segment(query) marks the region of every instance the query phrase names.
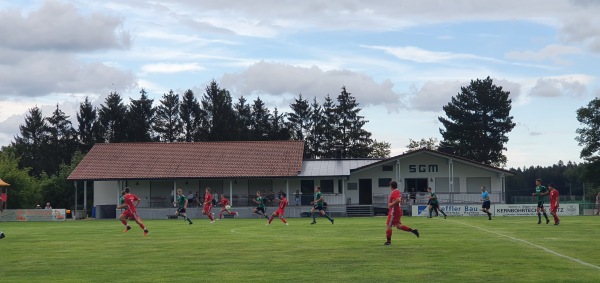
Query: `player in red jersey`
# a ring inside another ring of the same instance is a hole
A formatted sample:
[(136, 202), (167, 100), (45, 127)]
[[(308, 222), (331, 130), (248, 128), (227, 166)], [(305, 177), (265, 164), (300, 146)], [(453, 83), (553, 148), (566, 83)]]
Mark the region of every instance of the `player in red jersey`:
[(418, 238), (419, 236), (418, 229), (413, 229), (407, 226), (401, 224), (402, 208), (401, 210), (402, 197), (401, 193), (397, 188), (397, 181), (391, 181), (390, 186), (391, 192), (389, 200), (388, 205), (389, 210), (386, 225), (387, 225), (386, 236), (387, 240), (384, 245), (391, 245), (392, 227), (396, 227), (398, 229), (415, 234)]
[(213, 218), (211, 210), (212, 210), (212, 202), (213, 200), (210, 188), (208, 186), (205, 190), (204, 205), (202, 214), (207, 215), (210, 220), (211, 220), (211, 224), (214, 223), (214, 218)]
[(548, 188), (550, 191), (550, 212), (554, 219), (554, 225), (559, 225), (560, 221), (558, 217), (557, 213), (559, 206), (559, 194), (558, 190), (555, 189), (554, 184), (550, 184), (549, 183)]
[(288, 205), (288, 201), (286, 198), (286, 194), (282, 192), (280, 195), (279, 203), (279, 207), (270, 217), (267, 224), (265, 225), (270, 225), (274, 217), (277, 216), (282, 220), (285, 225), (289, 225), (284, 217), (285, 209)]
[(227, 211), (227, 213), (234, 215), (234, 217), (239, 214), (237, 212), (233, 212), (228, 209), (227, 206), (230, 206), (230, 201), (226, 198), (224, 194), (221, 194), (221, 199), (219, 203), (223, 206), (222, 207), (219, 213), (219, 217), (218, 220), (222, 219), (223, 213), (223, 211)]
[(126, 193), (123, 197), (123, 203), (117, 207), (120, 209), (127, 208), (123, 212), (120, 217), (121, 222), (125, 225), (126, 229), (122, 232), (127, 232), (132, 228), (127, 224), (127, 219), (132, 219), (142, 228), (144, 232), (144, 237), (149, 233), (148, 230), (142, 222), (140, 218), (137, 214), (136, 208), (139, 204), (140, 198), (135, 195), (130, 193), (130, 188), (126, 187), (124, 191)]

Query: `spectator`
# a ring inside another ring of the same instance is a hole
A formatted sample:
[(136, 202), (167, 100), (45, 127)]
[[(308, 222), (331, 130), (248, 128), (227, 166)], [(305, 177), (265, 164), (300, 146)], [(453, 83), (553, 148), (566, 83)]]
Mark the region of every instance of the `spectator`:
[(409, 192), (409, 196), (413, 203), (414, 205), (416, 202), (416, 193), (415, 188), (411, 188), (411, 191)]
[(295, 197), (295, 205), (298, 206), (300, 205), (300, 201), (301, 195), (299, 190), (296, 190), (295, 195), (294, 193)]
[(195, 199), (194, 193), (193, 195), (192, 191), (189, 191), (189, 194), (187, 196), (188, 204), (191, 208), (191, 206), (194, 202), (194, 197)]
[(47, 203), (46, 204), (45, 209), (52, 209), (52, 207), (49, 202)]
[(270, 191), (267, 198), (268, 199), (270, 204), (274, 203), (275, 199), (275, 195), (273, 190), (270, 190)]
[(41, 209), (41, 207), (38, 203), (38, 205), (36, 205), (35, 209)]

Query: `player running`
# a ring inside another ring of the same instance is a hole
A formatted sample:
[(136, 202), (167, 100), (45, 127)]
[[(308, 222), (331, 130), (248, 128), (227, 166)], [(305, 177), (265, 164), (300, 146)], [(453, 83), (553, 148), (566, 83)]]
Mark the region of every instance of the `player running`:
[(133, 219), (140, 227), (144, 232), (145, 237), (149, 232), (148, 230), (142, 222), (140, 218), (137, 214), (136, 208), (140, 202), (140, 198), (135, 195), (130, 193), (130, 188), (126, 187), (124, 191), (126, 193), (123, 197), (123, 203), (117, 207), (120, 209), (127, 208), (123, 212), (120, 217), (120, 221), (124, 224), (126, 228), (123, 232), (127, 232), (132, 228), (127, 224), (127, 219)]
[(222, 207), (219, 213), (219, 218), (216, 220), (218, 220), (222, 219), (223, 213), (223, 211), (225, 211), (230, 214), (234, 215), (234, 217), (239, 214), (236, 212), (234, 212), (230, 211), (230, 201), (226, 198), (224, 194), (221, 194), (221, 198), (220, 203), (222, 206)]
[(557, 213), (559, 206), (559, 194), (558, 190), (555, 189), (554, 184), (550, 183), (548, 186), (550, 198), (550, 212), (554, 219), (554, 225), (559, 225), (560, 223)]
[(176, 204), (178, 207), (175, 213), (176, 217), (180, 215), (184, 217), (184, 220), (188, 221), (189, 225), (193, 224), (190, 218), (188, 218), (186, 214), (186, 210), (188, 205), (188, 200), (186, 196), (183, 193), (182, 189), (178, 189), (177, 191)]
[(253, 201), (253, 202), (258, 204), (258, 206), (253, 209), (253, 213), (256, 214), (260, 215), (262, 214), (267, 220), (268, 218), (268, 217), (266, 213), (266, 208), (264, 203), (264, 199), (261, 196), (261, 192), (257, 190), (256, 197)]
[(484, 186), (482, 186), (481, 189), (482, 192), (481, 199), (483, 202), (481, 211), (482, 211), (488, 215), (488, 220), (492, 220), (491, 217), (492, 214), (489, 211), (491, 204), (489, 196), (489, 194)]
[(398, 229), (415, 234), (419, 238), (419, 233), (418, 229), (413, 229), (407, 226), (401, 224), (402, 210), (400, 206), (402, 202), (402, 197), (400, 192), (397, 188), (397, 181), (391, 181), (390, 186), (391, 192), (389, 200), (388, 205), (389, 210), (386, 224), (387, 228), (386, 231), (386, 235), (387, 241), (383, 244), (387, 245), (391, 245), (392, 231), (392, 227), (396, 227)]
[(325, 212), (323, 205), (324, 203), (324, 199), (323, 195), (319, 186), (316, 186), (314, 190), (315, 190), (315, 200), (309, 203), (314, 204), (314, 205), (312, 209), (310, 211), (311, 216), (312, 214), (313, 222), (310, 224), (317, 224), (316, 219), (315, 210), (319, 210), (321, 217), (326, 217), (333, 225), (334, 223), (334, 219), (330, 218)]
[(427, 189), (430, 195), (428, 196), (429, 202), (428, 200), (429, 218), (432, 218), (432, 211), (435, 211), (437, 218), (439, 215), (438, 211), (439, 212), (440, 212), (444, 215), (444, 219), (446, 219), (447, 215), (443, 212), (439, 206), (439, 203), (436, 194), (432, 192), (432, 190), (430, 187)]
[(538, 218), (538, 223), (536, 224), (541, 224), (541, 216), (540, 211), (542, 211), (544, 216), (546, 220), (547, 225), (550, 221), (546, 213), (546, 209), (544, 207), (544, 196), (549, 194), (549, 193), (546, 187), (541, 184), (541, 179), (536, 179), (535, 184), (536, 182), (536, 186), (535, 191), (532, 195), (532, 196), (537, 197), (538, 204), (536, 210)]
[(287, 199), (286, 198), (286, 194), (282, 192), (281, 194), (280, 192), (279, 206), (277, 210), (271, 215), (266, 225), (270, 225), (272, 221), (275, 216), (279, 216), (279, 217), (285, 225), (289, 225), (284, 217), (285, 209), (288, 205), (289, 204)]
[(209, 187), (208, 186), (205, 190), (204, 205), (202, 214), (207, 215), (207, 217), (211, 220), (211, 224), (213, 224), (215, 222), (211, 212), (213, 203), (212, 204), (213, 200), (211, 192), (210, 194), (211, 191)]

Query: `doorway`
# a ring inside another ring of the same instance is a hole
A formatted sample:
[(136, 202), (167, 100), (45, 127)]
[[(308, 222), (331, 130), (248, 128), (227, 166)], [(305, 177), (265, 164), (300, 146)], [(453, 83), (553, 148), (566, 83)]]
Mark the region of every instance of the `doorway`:
[(370, 179), (359, 179), (359, 204), (362, 205), (371, 205), (372, 203), (372, 180)]
[(314, 199), (314, 186), (315, 188), (314, 180), (301, 180), (300, 184), (301, 188), (301, 205), (312, 205), (310, 204)]

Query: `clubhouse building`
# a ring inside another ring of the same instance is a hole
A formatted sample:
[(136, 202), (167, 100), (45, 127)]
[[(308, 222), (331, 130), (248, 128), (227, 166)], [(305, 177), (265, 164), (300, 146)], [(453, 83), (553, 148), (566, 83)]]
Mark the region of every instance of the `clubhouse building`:
[(372, 215), (377, 207), (385, 207), (390, 190), (389, 181), (397, 180), (405, 201), (403, 207), (427, 203), (426, 191), (429, 186), (436, 192), (441, 203), (465, 204), (479, 203), (482, 185), (486, 187), (493, 203), (504, 203), (505, 177), (513, 175), (510, 171), (471, 161), (460, 157), (426, 149), (421, 149), (385, 159), (303, 159), (303, 141), (230, 141), (226, 142), (161, 143), (110, 143), (96, 144), (67, 179), (75, 182), (76, 192), (87, 192), (88, 185), (93, 186), (93, 210), (96, 218), (114, 218), (118, 213), (116, 206), (123, 188), (130, 187), (132, 192), (141, 198), (138, 210), (141, 218), (164, 218), (174, 212), (173, 197), (177, 189), (182, 189), (190, 203), (188, 213), (193, 217), (200, 217), (200, 203), (207, 186), (218, 201), (223, 193), (242, 217), (252, 217), (251, 208), (255, 206), (253, 200), (258, 190), (266, 197), (268, 206), (277, 206), (275, 198), (279, 192), (286, 192), (290, 206), (286, 211), (286, 217), (298, 217), (309, 208), (315, 186), (320, 186), (331, 212), (340, 215)]

